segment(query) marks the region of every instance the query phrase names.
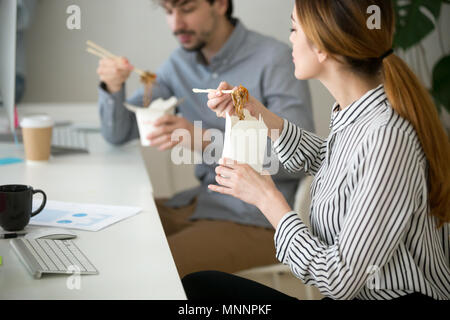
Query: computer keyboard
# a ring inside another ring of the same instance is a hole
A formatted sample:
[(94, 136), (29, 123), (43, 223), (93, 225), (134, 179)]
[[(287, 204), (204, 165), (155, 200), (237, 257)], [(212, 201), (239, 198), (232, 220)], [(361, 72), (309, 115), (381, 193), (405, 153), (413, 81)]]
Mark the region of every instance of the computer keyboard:
[(87, 137), (86, 132), (77, 129), (72, 126), (61, 126), (55, 125), (52, 131), (52, 155), (57, 155), (58, 151), (62, 151), (59, 153), (70, 153), (71, 150), (74, 153), (88, 153), (88, 141)]
[(19, 238), (11, 240), (11, 244), (14, 250), (31, 274), (36, 278), (41, 278), (42, 274), (71, 274), (75, 273), (84, 274), (98, 274), (98, 271), (95, 267), (80, 250), (73, 241), (68, 240), (29, 239)]

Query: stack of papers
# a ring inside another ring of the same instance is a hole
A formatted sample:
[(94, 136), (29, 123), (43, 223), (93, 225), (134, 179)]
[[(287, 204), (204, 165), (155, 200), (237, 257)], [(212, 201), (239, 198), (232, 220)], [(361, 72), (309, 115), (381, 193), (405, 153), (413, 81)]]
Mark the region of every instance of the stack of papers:
[[(84, 204), (55, 201), (47, 201), (45, 208), (37, 215), (31, 218), (29, 225), (49, 226), (63, 228), (84, 230), (91, 231), (98, 231), (119, 221), (135, 215), (143, 209), (137, 207), (115, 206), (110, 206), (94, 204)], [(33, 211), (37, 209), (40, 204), (40, 199), (33, 203)]]

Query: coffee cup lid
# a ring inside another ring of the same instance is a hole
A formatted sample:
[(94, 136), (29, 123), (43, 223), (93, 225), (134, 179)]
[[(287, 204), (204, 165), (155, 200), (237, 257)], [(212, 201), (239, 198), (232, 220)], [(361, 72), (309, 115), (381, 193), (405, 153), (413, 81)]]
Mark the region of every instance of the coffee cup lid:
[(20, 125), (23, 128), (44, 128), (51, 127), (55, 124), (54, 123), (50, 116), (44, 115), (38, 115), (34, 116), (25, 117), (21, 120)]

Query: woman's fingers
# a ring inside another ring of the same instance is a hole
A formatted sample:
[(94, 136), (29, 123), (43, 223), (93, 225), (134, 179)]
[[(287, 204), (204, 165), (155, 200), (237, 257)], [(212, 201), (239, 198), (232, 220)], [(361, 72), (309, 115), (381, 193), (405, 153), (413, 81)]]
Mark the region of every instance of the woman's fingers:
[(221, 90), (231, 90), (232, 86), (225, 82), (222, 82), (219, 86), (216, 91), (208, 93), (208, 100), (207, 105), (210, 109), (214, 111), (218, 117), (225, 117), (226, 113), (232, 114), (234, 110), (232, 100), (230, 94), (223, 94)]
[(231, 90), (231, 86), (226, 82), (221, 82), (218, 87), (215, 91), (212, 91), (208, 93), (208, 99), (212, 99), (218, 97), (222, 97), (224, 94), (220, 91), (225, 90)]
[(221, 97), (225, 95), (225, 94), (222, 93), (222, 90), (231, 90), (232, 88), (232, 86), (226, 82), (224, 81), (220, 83), (218, 88), (217, 89), (216, 93), (216, 97)]
[[(216, 109), (216, 113), (218, 117), (226, 117), (226, 114), (228, 114), (231, 116), (235, 114), (235, 109), (233, 104), (228, 102), (226, 104), (222, 104), (219, 108)], [(218, 111), (219, 110), (221, 111)]]
[(216, 178), (217, 183), (222, 186), (232, 189), (233, 189), (234, 184), (231, 178), (220, 176), (222, 175), (216, 175), (215, 180)]
[(238, 165), (238, 162), (234, 160), (227, 158), (222, 158), (219, 160), (219, 164), (226, 167), (233, 169)]
[(217, 97), (209, 99), (207, 103), (207, 106), (214, 111), (218, 111), (216, 110), (222, 111), (226, 106), (231, 105), (232, 105), (232, 102), (231, 97), (228, 97), (225, 95), (221, 97)]
[(227, 114), (229, 114), (231, 116), (235, 114), (235, 109), (233, 105), (228, 105), (224, 111), (223, 110), (224, 115)]
[(217, 166), (215, 170), (216, 174), (227, 178), (230, 178), (234, 176), (234, 170), (225, 166)]
[(225, 187), (213, 185), (208, 185), (208, 188), (213, 191), (216, 192), (227, 195), (233, 195), (232, 189)]
[(229, 188), (233, 190), (236, 189), (236, 183), (237, 171), (235, 168), (234, 161), (229, 159), (224, 159), (224, 162), (228, 162), (230, 166), (234, 166), (233, 167), (229, 167), (224, 164), (220, 164), (222, 165), (216, 167), (215, 171), (217, 175), (216, 176), (216, 181), (221, 185)]
[(217, 98), (212, 98), (207, 101), (207, 106), (211, 109), (215, 111), (225, 100), (227, 98), (221, 97)]
[(227, 103), (223, 103), (215, 110), (218, 117), (223, 117), (225, 118), (227, 113), (231, 115), (235, 114), (234, 113), (234, 107), (231, 103), (225, 102)]

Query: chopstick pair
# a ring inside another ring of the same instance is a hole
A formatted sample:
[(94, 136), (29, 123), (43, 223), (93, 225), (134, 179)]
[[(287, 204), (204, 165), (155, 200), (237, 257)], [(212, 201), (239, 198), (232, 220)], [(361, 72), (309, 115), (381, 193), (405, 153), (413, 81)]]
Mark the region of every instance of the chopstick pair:
[[(116, 59), (120, 58), (119, 56), (115, 55), (92, 41), (89, 40), (85, 43), (89, 46), (86, 50), (87, 52), (92, 54), (101, 58), (111, 58)], [(141, 69), (134, 67), (133, 71), (140, 75), (142, 77), (146, 75), (146, 72)]]
[[(195, 88), (191, 90), (195, 93), (208, 93), (215, 92), (218, 90), (214, 89), (199, 89)], [(222, 90), (221, 92), (225, 94), (229, 94), (233, 93), (233, 90)]]

